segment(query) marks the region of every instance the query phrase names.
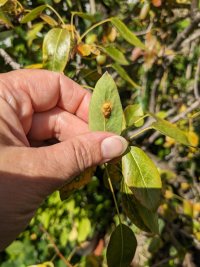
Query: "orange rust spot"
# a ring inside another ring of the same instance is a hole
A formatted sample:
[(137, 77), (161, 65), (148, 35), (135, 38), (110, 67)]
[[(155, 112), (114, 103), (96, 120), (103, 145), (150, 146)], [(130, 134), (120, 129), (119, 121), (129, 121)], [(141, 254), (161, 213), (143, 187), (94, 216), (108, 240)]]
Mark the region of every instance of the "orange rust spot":
[(111, 103), (109, 102), (105, 102), (102, 107), (102, 112), (105, 118), (109, 118), (111, 116), (112, 108)]

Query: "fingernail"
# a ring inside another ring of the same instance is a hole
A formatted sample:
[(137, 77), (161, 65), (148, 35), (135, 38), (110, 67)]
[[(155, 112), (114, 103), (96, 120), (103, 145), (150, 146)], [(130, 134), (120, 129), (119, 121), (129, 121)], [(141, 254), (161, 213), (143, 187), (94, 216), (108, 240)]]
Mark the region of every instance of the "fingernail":
[(128, 146), (128, 142), (123, 137), (119, 136), (112, 136), (107, 138), (102, 141), (101, 146), (102, 155), (104, 159), (113, 159), (120, 156), (124, 153)]

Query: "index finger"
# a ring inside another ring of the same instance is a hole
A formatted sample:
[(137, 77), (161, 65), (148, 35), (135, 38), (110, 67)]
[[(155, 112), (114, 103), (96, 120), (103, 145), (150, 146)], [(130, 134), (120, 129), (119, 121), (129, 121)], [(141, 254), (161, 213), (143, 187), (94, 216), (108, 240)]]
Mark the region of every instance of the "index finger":
[(41, 112), (49, 110), (57, 106), (70, 113), (75, 114), (84, 121), (88, 121), (88, 110), (91, 94), (85, 89), (84, 89), (78, 84), (62, 74), (45, 70), (18, 70), (14, 71), (0, 75), (0, 81), (3, 81), (7, 88), (14, 89), (19, 91), (22, 90), (27, 93), (31, 100), (32, 106), (35, 112)]

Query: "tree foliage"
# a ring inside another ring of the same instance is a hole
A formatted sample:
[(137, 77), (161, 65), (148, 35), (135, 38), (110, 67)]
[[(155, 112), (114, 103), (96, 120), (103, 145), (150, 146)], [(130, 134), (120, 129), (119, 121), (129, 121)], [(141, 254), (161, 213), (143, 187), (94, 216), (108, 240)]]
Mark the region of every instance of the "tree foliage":
[[(42, 68), (62, 72), (89, 90), (93, 93), (90, 109), (89, 121), (91, 130), (107, 130), (121, 135), (129, 140), (129, 149), (120, 162), (109, 164), (88, 170), (61, 190), (61, 202), (58, 191), (49, 197), (40, 208), (25, 232), (0, 255), (1, 267), (17, 266), (83, 266), (116, 266), (116, 259), (120, 266), (129, 266), (135, 252), (131, 266), (198, 266), (200, 255), (200, 196), (199, 179), (200, 175), (198, 146), (199, 142), (200, 66), (200, 51), (199, 47), (200, 37), (200, 3), (195, 0), (134, 0), (130, 1), (108, 0), (99, 1), (43, 0), (32, 1), (0, 0), (0, 73), (19, 68)], [(136, 242), (138, 246), (135, 254)], [(107, 249), (107, 261), (105, 256)]]

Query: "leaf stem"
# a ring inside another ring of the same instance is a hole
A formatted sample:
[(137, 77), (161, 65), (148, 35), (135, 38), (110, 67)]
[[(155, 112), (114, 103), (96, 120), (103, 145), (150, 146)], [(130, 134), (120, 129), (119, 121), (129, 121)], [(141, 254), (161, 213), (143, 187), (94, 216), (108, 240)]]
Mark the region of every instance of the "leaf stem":
[(63, 20), (57, 11), (51, 6), (47, 4), (46, 6), (56, 14), (56, 15), (59, 19), (62, 25), (64, 25), (65, 24)]
[[(72, 13), (71, 16), (71, 22), (70, 20), (71, 28), (73, 29), (73, 25), (74, 13)], [(72, 39), (74, 39), (74, 31), (72, 30)]]
[(92, 30), (97, 27), (107, 22), (110, 22), (110, 18), (106, 19), (97, 23), (92, 26), (81, 35), (78, 41), (79, 44), (85, 36)]
[(107, 176), (108, 176), (108, 181), (109, 185), (113, 198), (115, 206), (119, 220), (120, 225), (122, 223), (121, 220), (118, 206), (116, 198), (112, 184), (112, 181), (111, 181), (107, 166), (108, 165), (104, 164)]
[(145, 114), (145, 115), (141, 117), (133, 123), (135, 124), (139, 122), (139, 121), (144, 119), (145, 118), (151, 116), (149, 114)]
[(131, 141), (133, 140), (131, 139), (133, 139), (137, 136), (145, 132), (146, 131), (153, 129), (152, 127), (149, 127), (145, 128), (142, 130), (133, 135), (128, 139)]

